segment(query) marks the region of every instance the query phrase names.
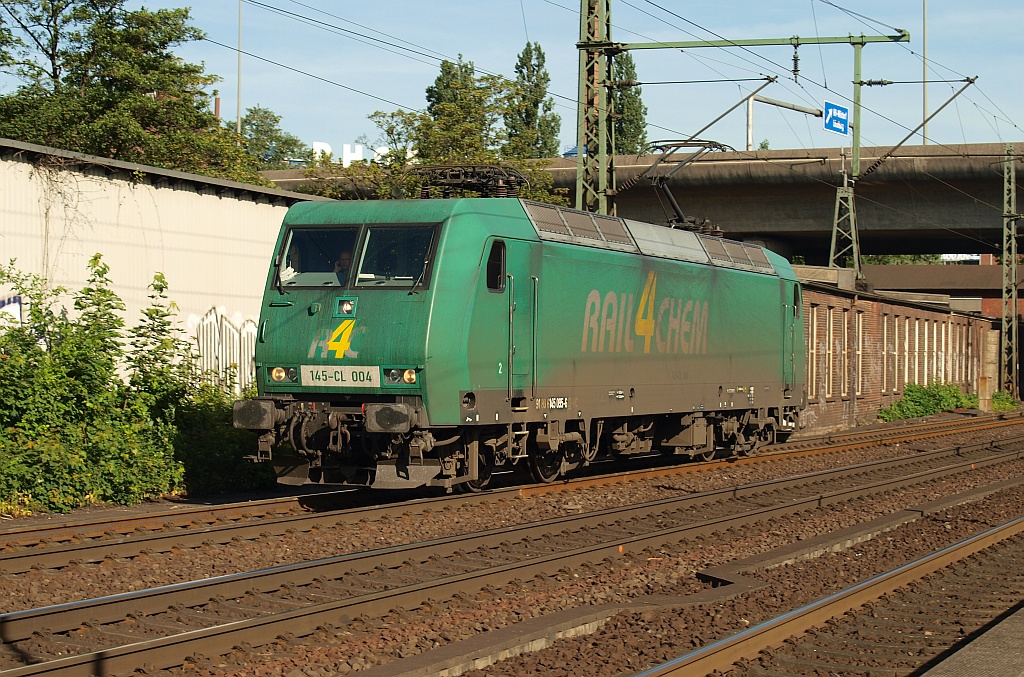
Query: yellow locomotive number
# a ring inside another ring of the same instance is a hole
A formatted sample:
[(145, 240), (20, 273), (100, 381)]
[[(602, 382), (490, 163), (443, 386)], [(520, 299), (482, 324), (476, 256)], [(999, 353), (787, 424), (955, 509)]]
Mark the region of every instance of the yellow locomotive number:
[(349, 319), (343, 321), (332, 333), (328, 346), (328, 351), (335, 351), (335, 357), (340, 360), (345, 356), (345, 352), (350, 348), (352, 331), (355, 323), (355, 319)]
[(637, 336), (644, 337), (644, 353), (650, 353), (652, 337), (655, 333), (655, 319), (656, 271), (650, 271), (640, 300), (635, 322), (635, 332)]

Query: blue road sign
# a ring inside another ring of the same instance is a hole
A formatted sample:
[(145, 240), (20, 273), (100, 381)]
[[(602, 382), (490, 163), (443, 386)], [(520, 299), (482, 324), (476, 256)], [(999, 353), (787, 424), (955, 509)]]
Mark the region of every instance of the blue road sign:
[(824, 130), (833, 132), (844, 135), (849, 135), (849, 108), (825, 101), (823, 105)]

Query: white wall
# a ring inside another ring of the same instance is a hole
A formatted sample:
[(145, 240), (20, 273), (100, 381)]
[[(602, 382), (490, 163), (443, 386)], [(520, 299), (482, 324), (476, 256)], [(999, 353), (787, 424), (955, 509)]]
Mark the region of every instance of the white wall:
[[(13, 257), (19, 270), (46, 276), (53, 286), (61, 285), (75, 292), (87, 282), (87, 262), (94, 253), (102, 253), (115, 289), (126, 304), (126, 326), (134, 326), (149, 301), (147, 288), (157, 271), (164, 273), (169, 285), (168, 297), (177, 304), (190, 334), (212, 307), (238, 325), (258, 318), (261, 295), (278, 230), (288, 205), (302, 198), (298, 195), (148, 168), (130, 173), (119, 162), (107, 167), (28, 153), (11, 153), (9, 148), (0, 154), (0, 261), (6, 264)], [(10, 296), (10, 290), (0, 288), (0, 298)]]

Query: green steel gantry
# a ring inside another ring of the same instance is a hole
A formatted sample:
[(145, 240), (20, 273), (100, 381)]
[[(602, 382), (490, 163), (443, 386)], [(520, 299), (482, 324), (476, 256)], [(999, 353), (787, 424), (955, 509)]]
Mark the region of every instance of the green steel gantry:
[(1010, 143), (1005, 145), (1005, 157), (1003, 165), (1004, 189), (1003, 219), (1002, 274), (1003, 289), (1002, 296), (1001, 355), (1000, 389), (1019, 399), (1018, 376), (1018, 309), (1017, 266), (1018, 262), (1016, 221), (1022, 216), (1016, 212), (1016, 174), (1015, 165), (1017, 161), (1014, 144)]
[[(615, 214), (614, 198), (616, 193), (614, 166), (614, 118), (609, 91), (615, 84), (610, 79), (612, 57), (620, 52), (643, 49), (688, 49), (710, 47), (738, 47), (791, 45), (796, 50), (800, 45), (829, 44), (851, 44), (854, 48), (853, 143), (853, 177), (859, 174), (860, 148), (860, 124), (861, 50), (866, 43), (909, 42), (909, 32), (899, 29), (897, 36), (858, 36), (803, 38), (797, 36), (779, 39), (726, 40), (645, 43), (616, 43), (611, 38), (611, 0), (581, 0), (581, 12), (579, 85), (576, 208), (606, 214)], [(852, 213), (852, 188), (850, 188), (850, 230), (856, 239), (856, 225)]]

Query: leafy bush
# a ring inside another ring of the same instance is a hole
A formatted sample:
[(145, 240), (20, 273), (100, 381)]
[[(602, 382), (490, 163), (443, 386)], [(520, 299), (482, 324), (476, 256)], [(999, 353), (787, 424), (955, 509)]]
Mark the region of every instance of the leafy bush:
[(1013, 396), (1003, 391), (999, 391), (993, 395), (992, 402), (993, 411), (999, 412), (1010, 411), (1014, 411), (1020, 409), (1021, 405)]
[(965, 395), (956, 384), (932, 384), (928, 386), (922, 386), (915, 384), (906, 384), (903, 397), (889, 407), (879, 410), (878, 417), (885, 421), (900, 420), (925, 416), (961, 408), (977, 408), (978, 403), (977, 395)]
[(226, 392), (202, 383), (189, 345), (174, 324), (176, 309), (166, 298), (167, 281), (158, 273), (151, 285), (151, 302), (138, 325), (124, 333), (123, 302), (110, 288), (109, 269), (98, 254), (90, 260), (88, 285), (74, 295), (75, 318), (54, 310), (64, 288), (49, 289), (44, 278), (20, 273), (13, 263), (0, 267), (0, 285), (11, 288), (27, 302), (27, 317), (23, 325), (0, 327), (0, 512), (22, 514), (31, 510), (67, 511), (96, 501), (129, 504), (188, 488), (191, 493), (258, 487), (273, 478), (241, 460), (243, 455), (256, 447), (250, 433), (231, 428), (231, 398)]
[(211, 385), (202, 385), (188, 400), (182, 403), (177, 411), (177, 436), (175, 443), (178, 460), (185, 466), (185, 487), (190, 496), (233, 490), (246, 490), (273, 486), (277, 483), (272, 468), (267, 462), (257, 464), (244, 460), (244, 456), (252, 454), (257, 447), (256, 435), (252, 431), (233, 428), (232, 422), (233, 398), (221, 388)]

